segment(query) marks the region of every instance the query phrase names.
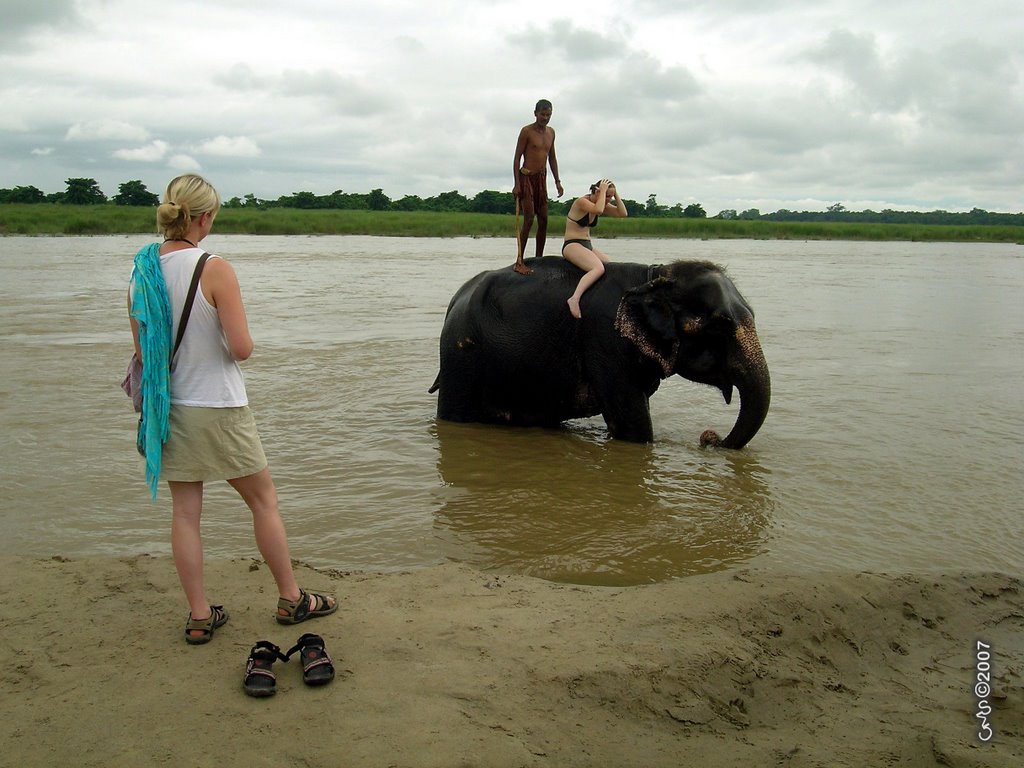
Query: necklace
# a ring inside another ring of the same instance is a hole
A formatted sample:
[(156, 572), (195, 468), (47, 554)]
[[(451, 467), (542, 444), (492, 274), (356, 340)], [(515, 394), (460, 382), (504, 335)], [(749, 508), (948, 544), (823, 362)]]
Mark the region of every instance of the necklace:
[(198, 246), (190, 240), (183, 238), (176, 238), (172, 239), (168, 238), (163, 242), (183, 242), (187, 243), (194, 248)]

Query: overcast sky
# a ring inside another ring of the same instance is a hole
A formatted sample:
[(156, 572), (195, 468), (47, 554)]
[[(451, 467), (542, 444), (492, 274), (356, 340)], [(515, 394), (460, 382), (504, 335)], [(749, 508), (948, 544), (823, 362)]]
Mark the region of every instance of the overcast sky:
[(67, 177), (92, 177), (110, 197), (123, 181), (139, 179), (158, 194), (178, 172), (200, 171), (228, 198), (250, 194), (271, 199), (295, 192), (366, 192), (379, 187), (390, 197), (511, 189), (515, 141), (539, 97), (553, 101), (557, 156), (567, 195), (583, 195), (594, 178), (612, 177), (625, 197), (644, 202), (653, 193), (663, 205), (701, 203), (710, 216), (723, 209), (822, 210), (833, 203), (863, 209), (1024, 211), (1024, 4), (1019, 0), (715, 0), (592, 0), (586, 4), (499, 0), (292, 0), (280, 4), (246, 0), (0, 0), (0, 188), (31, 184), (48, 193), (64, 191)]

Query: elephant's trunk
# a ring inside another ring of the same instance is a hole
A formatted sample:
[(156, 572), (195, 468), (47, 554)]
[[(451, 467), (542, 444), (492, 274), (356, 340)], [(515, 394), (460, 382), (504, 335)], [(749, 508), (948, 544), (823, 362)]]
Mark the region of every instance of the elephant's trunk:
[(723, 441), (712, 429), (703, 433), (700, 440), (701, 446), (713, 446), (734, 449), (741, 449), (754, 437), (763, 423), (769, 408), (771, 393), (770, 374), (752, 320), (736, 326), (736, 347), (729, 357), (729, 374), (732, 380), (722, 388), (728, 403), (733, 383), (738, 388), (741, 400), (739, 413), (733, 428)]

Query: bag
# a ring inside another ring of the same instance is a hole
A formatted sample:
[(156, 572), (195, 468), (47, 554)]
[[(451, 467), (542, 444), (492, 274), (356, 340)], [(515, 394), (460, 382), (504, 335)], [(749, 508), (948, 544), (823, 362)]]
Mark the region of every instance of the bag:
[(135, 413), (141, 413), (142, 409), (142, 363), (134, 352), (127, 366), (126, 374), (120, 386), (125, 393), (132, 401)]

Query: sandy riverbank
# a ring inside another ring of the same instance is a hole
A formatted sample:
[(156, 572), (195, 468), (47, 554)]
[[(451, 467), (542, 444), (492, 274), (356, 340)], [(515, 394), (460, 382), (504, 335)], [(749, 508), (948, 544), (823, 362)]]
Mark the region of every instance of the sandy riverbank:
[[(553, 766), (974, 766), (1020, 765), (1024, 759), (1024, 581), (1001, 574), (896, 575), (830, 574), (791, 576), (742, 571), (642, 587), (604, 588), (559, 585), (524, 577), (496, 577), (454, 564), (403, 574), (346, 574), (299, 569), (302, 585), (334, 591), (342, 601), (338, 614), (296, 627), (279, 627), (271, 617), (276, 598), (268, 570), (246, 559), (208, 564), (209, 593), (231, 611), (231, 620), (207, 646), (189, 647), (180, 636), (187, 615), (170, 559), (141, 556), (127, 559), (0, 558), (0, 635), (8, 662), (0, 672), (0, 764), (15, 766)], [(298, 661), (278, 666), (278, 695), (260, 700), (243, 695), (240, 675), (251, 644), (266, 638), (287, 649), (304, 630), (322, 634), (339, 670), (335, 682), (319, 690), (303, 686)], [(974, 650), (979, 637), (994, 646), (993, 743), (979, 743)]]

